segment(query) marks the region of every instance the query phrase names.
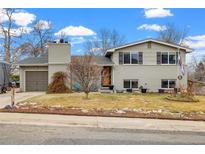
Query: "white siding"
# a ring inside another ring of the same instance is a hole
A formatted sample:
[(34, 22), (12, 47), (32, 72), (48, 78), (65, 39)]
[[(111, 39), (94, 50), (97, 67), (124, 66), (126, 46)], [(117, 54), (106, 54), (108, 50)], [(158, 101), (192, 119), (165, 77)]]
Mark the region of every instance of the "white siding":
[[(161, 80), (164, 79), (177, 79), (178, 74), (179, 70), (179, 66), (177, 65), (157, 65), (157, 55), (156, 57), (157, 52), (176, 52), (179, 50), (178, 49), (159, 44), (155, 43), (152, 42), (151, 47), (152, 48), (147, 48), (147, 43), (145, 43), (137, 45), (130, 47), (128, 47), (115, 51), (111, 57), (112, 61), (116, 64), (113, 67), (113, 78), (114, 84), (116, 89), (122, 90), (123, 88), (123, 80), (126, 79), (138, 79), (139, 81), (139, 86), (144, 86), (145, 82), (147, 84), (147, 88), (151, 91), (158, 91), (159, 88), (161, 88)], [(143, 52), (143, 65), (119, 65), (119, 52)], [(180, 83), (185, 87), (187, 86), (187, 68), (185, 65), (185, 75), (183, 79)], [(185, 64), (185, 52), (181, 50), (182, 60), (183, 64)], [(179, 87), (178, 82), (177, 80), (177, 87)]]
[(48, 71), (49, 69), (48, 78), (50, 84), (52, 81), (53, 74), (56, 72), (67, 72), (68, 65), (71, 61), (71, 49), (70, 44), (66, 43), (48, 43), (48, 65)]
[(71, 54), (70, 50), (71, 50), (70, 44), (66, 43), (48, 43), (48, 63), (51, 64), (59, 64), (70, 63), (71, 61)]

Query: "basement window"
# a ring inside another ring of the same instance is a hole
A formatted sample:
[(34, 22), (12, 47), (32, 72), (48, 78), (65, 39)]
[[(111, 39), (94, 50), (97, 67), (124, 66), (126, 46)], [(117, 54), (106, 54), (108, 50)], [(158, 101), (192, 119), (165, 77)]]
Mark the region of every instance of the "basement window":
[(161, 88), (175, 88), (176, 84), (176, 80), (172, 80), (164, 79), (162, 80), (161, 81)]
[(124, 80), (124, 88), (127, 89), (134, 89), (138, 88), (138, 80), (134, 79), (135, 80)]

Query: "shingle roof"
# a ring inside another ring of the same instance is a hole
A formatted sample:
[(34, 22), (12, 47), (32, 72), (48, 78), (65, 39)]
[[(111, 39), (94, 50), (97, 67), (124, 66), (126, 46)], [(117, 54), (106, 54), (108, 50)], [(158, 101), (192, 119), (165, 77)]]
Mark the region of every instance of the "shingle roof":
[[(99, 65), (113, 65), (115, 64), (111, 61), (112, 60), (108, 58), (103, 56), (94, 56), (93, 59), (94, 62)], [(72, 59), (79, 57), (83, 57), (81, 56), (71, 56), (71, 60)]]
[(44, 54), (44, 55), (37, 57), (30, 57), (25, 59), (18, 62), (18, 65), (31, 65), (29, 64), (34, 65), (44, 65), (48, 64), (48, 54)]
[[(18, 65), (47, 65), (48, 63), (48, 56), (46, 53), (45, 55), (38, 57), (31, 57), (18, 62)], [(95, 60), (93, 61), (100, 65), (111, 65), (115, 64), (108, 58), (103, 56), (94, 56), (93, 60)], [(83, 57), (81, 56), (71, 56), (71, 59), (78, 57)]]

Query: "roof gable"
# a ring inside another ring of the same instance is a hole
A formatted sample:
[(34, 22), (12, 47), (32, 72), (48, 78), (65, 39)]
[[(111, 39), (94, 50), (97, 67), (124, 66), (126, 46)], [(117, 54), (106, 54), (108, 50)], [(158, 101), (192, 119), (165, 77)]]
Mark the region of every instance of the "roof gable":
[(186, 47), (176, 44), (172, 43), (169, 43), (162, 41), (154, 39), (146, 39), (144, 40), (143, 40), (127, 44), (113, 48), (107, 50), (105, 54), (105, 56), (109, 54), (107, 53), (112, 53), (117, 50), (120, 49), (121, 49), (137, 45), (149, 42), (152, 42), (160, 44), (171, 47), (185, 50), (187, 53), (192, 52), (193, 50), (193, 49)]

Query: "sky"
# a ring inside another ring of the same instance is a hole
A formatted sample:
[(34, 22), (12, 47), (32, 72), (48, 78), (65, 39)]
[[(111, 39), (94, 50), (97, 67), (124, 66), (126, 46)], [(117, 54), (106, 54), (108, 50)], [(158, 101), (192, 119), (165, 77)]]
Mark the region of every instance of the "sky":
[[(188, 41), (186, 42), (190, 47), (195, 49), (195, 55), (198, 56), (205, 54), (205, 9), (162, 9), (112, 9), (67, 9), (25, 9), (21, 10), (24, 14), (17, 16), (18, 22), (25, 27), (29, 27), (32, 22), (34, 18), (40, 20), (49, 20), (52, 24), (54, 33), (56, 38), (58, 38), (60, 33), (68, 36), (71, 42), (72, 46), (72, 55), (82, 54), (84, 50), (84, 45), (85, 41), (97, 37), (97, 33), (100, 29), (104, 28), (111, 29), (115, 29), (121, 34), (125, 36), (127, 43), (136, 41), (147, 38), (157, 38), (158, 31), (163, 31), (166, 27), (166, 23), (175, 23), (175, 25), (181, 28), (185, 27), (189, 30), (187, 38)], [(19, 22), (25, 22), (22, 24)]]

